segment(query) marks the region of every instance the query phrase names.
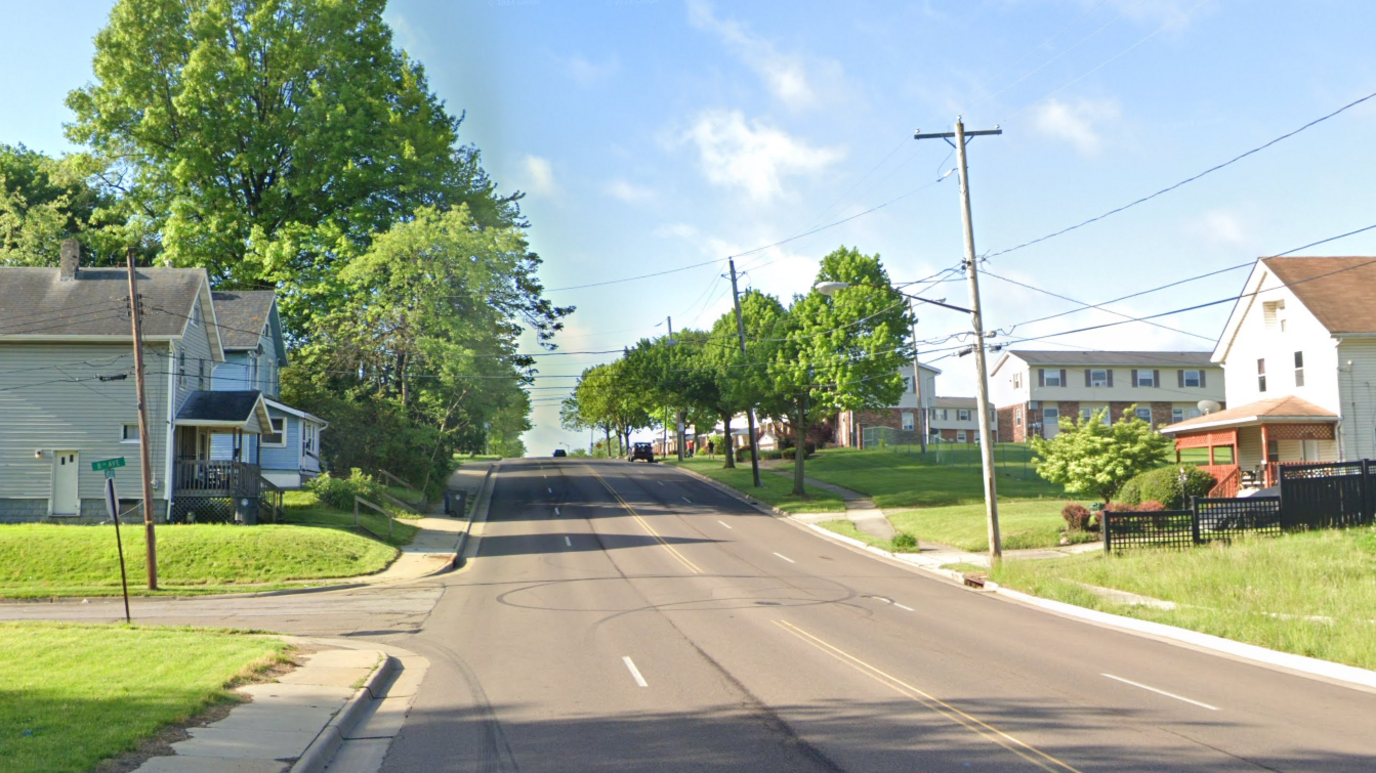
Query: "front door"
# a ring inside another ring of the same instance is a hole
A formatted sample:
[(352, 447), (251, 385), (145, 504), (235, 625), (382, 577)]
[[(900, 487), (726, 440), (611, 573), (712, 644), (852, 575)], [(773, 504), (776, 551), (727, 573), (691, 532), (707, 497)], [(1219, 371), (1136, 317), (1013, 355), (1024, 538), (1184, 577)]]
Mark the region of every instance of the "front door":
[(75, 451), (55, 451), (54, 466), (52, 506), (52, 515), (79, 515), (79, 499), (78, 492), (79, 470), (78, 461), (79, 453)]

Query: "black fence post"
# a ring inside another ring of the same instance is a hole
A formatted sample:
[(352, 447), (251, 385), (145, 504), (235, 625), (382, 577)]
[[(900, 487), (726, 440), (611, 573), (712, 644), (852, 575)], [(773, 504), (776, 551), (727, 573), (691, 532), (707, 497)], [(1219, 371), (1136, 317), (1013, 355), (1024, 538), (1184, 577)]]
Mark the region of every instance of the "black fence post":
[(1200, 518), (1198, 496), (1191, 496), (1191, 529), (1192, 541), (1196, 546), (1203, 543), (1200, 525)]
[(1369, 478), (1370, 472), (1370, 460), (1364, 459), (1361, 462), (1361, 473), (1360, 477), (1361, 485), (1361, 522), (1366, 523), (1371, 521), (1376, 513), (1373, 513), (1372, 502), (1372, 491)]
[(1101, 529), (1103, 537), (1105, 556), (1111, 555), (1112, 532), (1111, 519), (1111, 512), (1107, 510), (1100, 511)]

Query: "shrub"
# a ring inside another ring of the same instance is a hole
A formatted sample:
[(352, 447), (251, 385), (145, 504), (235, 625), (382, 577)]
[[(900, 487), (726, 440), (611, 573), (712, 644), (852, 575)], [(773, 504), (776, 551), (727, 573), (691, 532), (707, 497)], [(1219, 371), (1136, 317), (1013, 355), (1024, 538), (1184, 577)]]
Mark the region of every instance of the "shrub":
[[(760, 460), (777, 460), (785, 457), (780, 451), (766, 451), (762, 450), (758, 452)], [(750, 460), (750, 448), (747, 446), (737, 450), (736, 455), (736, 459), (738, 463), (748, 463)], [(790, 455), (786, 458), (793, 458)]]
[[(796, 452), (796, 448), (792, 446), (782, 449), (782, 452), (775, 452), (780, 454), (779, 458), (791, 460), (795, 458)], [(806, 453), (805, 459), (815, 455), (816, 447), (812, 442), (805, 443)]]
[(1186, 479), (1183, 493), (1179, 479), (1180, 466), (1172, 465), (1142, 473), (1128, 481), (1118, 493), (1117, 500), (1120, 504), (1135, 505), (1148, 501), (1157, 501), (1165, 509), (1176, 510), (1185, 508), (1193, 496), (1205, 497), (1216, 483), (1211, 474), (1196, 467), (1186, 466)]
[(349, 478), (337, 478), (328, 473), (323, 473), (307, 483), (305, 487), (328, 505), (343, 510), (352, 510), (354, 503), (354, 497), (359, 496), (379, 503), (379, 493), (385, 493), (385, 488), (371, 476), (364, 474), (359, 468), (352, 468)]
[(894, 552), (901, 552), (916, 551), (918, 548), (918, 542), (915, 536), (905, 531), (898, 531), (891, 540), (891, 545)]
[(1068, 503), (1063, 507), (1062, 516), (1067, 525), (1068, 530), (1077, 532), (1090, 531), (1093, 515), (1089, 509), (1077, 503)]

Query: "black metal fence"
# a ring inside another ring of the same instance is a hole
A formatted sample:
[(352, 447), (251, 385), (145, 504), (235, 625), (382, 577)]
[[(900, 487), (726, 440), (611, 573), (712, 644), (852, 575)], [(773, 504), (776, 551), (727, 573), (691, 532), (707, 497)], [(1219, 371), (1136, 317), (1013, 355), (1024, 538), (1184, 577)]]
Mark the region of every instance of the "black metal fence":
[(1246, 534), (1278, 536), (1285, 531), (1314, 528), (1338, 528), (1371, 524), (1376, 518), (1376, 462), (1364, 460), (1358, 462), (1285, 465), (1280, 467), (1280, 495), (1217, 499), (1195, 498), (1189, 510), (1148, 512), (1104, 512), (1101, 516), (1105, 550), (1111, 553), (1136, 548), (1184, 548)]

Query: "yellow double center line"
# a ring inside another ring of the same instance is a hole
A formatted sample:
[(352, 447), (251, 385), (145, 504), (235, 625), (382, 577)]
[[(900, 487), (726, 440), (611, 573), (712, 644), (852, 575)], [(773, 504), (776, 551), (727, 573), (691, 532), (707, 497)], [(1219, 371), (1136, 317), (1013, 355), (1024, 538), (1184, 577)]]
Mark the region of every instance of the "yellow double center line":
[(590, 467), (587, 467), (589, 473), (596, 478), (618, 503), (657, 541), (675, 558), (693, 573), (702, 574), (702, 570), (678, 551), (651, 527), (649, 523), (628, 503), (620, 496), (606, 480)]
[(802, 640), (936, 713), (959, 724), (985, 739), (1001, 746), (1048, 773), (1082, 773), (1076, 768), (1016, 738), (908, 683), (803, 630), (790, 622), (775, 620), (775, 624)]

